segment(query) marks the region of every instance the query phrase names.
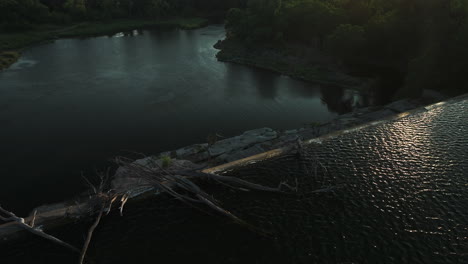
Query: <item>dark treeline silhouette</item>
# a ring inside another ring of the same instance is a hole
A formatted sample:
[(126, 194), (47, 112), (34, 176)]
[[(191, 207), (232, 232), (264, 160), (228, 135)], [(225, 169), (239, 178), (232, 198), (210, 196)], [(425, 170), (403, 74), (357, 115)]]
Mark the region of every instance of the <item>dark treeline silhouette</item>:
[(69, 23), (74, 21), (91, 20), (115, 19), (122, 18), (163, 18), (173, 16), (195, 15), (212, 16), (224, 16), (228, 8), (245, 6), (246, 0), (140, 0), (0, 0), (0, 25), (3, 30), (13, 30), (28, 29), (32, 28), (34, 24), (41, 23)]
[(234, 8), (229, 11), (226, 25), (230, 38), (240, 40), (245, 44), (260, 43), (273, 44), (279, 46), (283, 44), (298, 43), (308, 47), (318, 49), (333, 55), (352, 69), (364, 71), (380, 69), (389, 69), (403, 76), (404, 83), (400, 91), (401, 95), (418, 96), (423, 89), (434, 89), (456, 94), (468, 91), (468, 8), (468, 0), (249, 0), (245, 9)]

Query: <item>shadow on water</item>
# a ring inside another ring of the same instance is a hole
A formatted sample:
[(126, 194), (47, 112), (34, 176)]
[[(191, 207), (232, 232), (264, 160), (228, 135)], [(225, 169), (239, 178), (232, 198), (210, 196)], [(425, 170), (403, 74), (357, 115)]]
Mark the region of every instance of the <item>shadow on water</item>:
[(262, 71), (263, 70), (258, 70), (254, 72), (251, 72), (251, 78), (257, 90), (259, 96), (264, 99), (273, 99), (277, 96), (278, 90), (278, 80), (279, 76), (277, 75), (272, 76), (270, 72)]
[[(108, 165), (106, 161), (125, 150), (152, 154), (206, 141), (206, 136), (214, 131), (227, 137), (240, 134), (247, 130), (263, 127), (270, 127), (274, 129), (293, 129), (312, 122), (326, 122), (351, 109), (345, 91), (336, 87), (321, 87), (262, 70), (219, 62), (215, 58), (216, 50), (212, 46), (226, 35), (222, 26), (210, 26), (205, 28), (192, 31), (175, 30), (135, 31), (104, 37), (81, 39), (65, 39), (26, 50), (19, 62), (10, 69), (0, 73), (0, 118), (2, 125), (0, 136), (2, 151), (0, 155), (0, 175), (9, 175), (0, 187), (0, 201), (22, 214), (27, 213), (32, 207), (69, 198), (83, 190), (83, 186), (80, 174), (93, 175), (96, 168), (101, 169)], [(27, 67), (18, 67), (27, 61), (36, 62)]]
[(329, 110), (340, 114), (344, 114), (349, 112), (366, 104), (362, 101), (366, 100), (359, 94), (357, 92), (343, 89), (336, 89), (324, 86), (320, 88), (322, 99), (326, 104)]

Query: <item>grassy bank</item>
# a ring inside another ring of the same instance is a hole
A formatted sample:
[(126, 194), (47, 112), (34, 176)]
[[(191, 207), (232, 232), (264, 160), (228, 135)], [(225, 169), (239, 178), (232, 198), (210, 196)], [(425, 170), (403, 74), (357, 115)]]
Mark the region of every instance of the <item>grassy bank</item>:
[(26, 48), (34, 45), (59, 38), (82, 37), (87, 37), (113, 34), (119, 32), (137, 29), (162, 28), (170, 28), (193, 29), (199, 28), (208, 24), (208, 20), (201, 18), (173, 18), (162, 20), (116, 20), (100, 22), (96, 21), (88, 22), (83, 22), (75, 24), (62, 26), (54, 25), (40, 25), (31, 30), (12, 33), (0, 33), (0, 70), (6, 69), (18, 59), (21, 51)]
[(265, 46), (257, 45), (247, 46), (234, 40), (226, 40), (218, 42), (215, 47), (220, 50), (216, 57), (221, 61), (231, 62), (255, 67), (272, 71), (299, 79), (319, 84), (339, 86), (344, 88), (361, 89), (367, 85), (367, 80), (354, 77), (349, 75), (338, 65), (333, 62), (332, 59), (327, 57), (322, 54), (307, 47), (293, 46)]

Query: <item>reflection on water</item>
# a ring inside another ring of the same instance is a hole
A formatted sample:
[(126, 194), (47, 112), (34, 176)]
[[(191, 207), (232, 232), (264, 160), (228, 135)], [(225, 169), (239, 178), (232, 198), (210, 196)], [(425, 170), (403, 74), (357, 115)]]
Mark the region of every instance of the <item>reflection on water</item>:
[[(443, 105), (396, 120), (385, 122), (322, 140), (321, 144), (305, 145), (299, 155), (287, 155), (231, 169), (224, 174), (275, 187), (280, 182), (297, 183), (298, 194), (235, 191), (215, 183), (202, 185), (221, 205), (256, 229), (233, 223), (226, 218), (196, 210), (188, 205), (164, 195), (154, 196), (146, 200), (127, 204), (123, 218), (116, 212), (104, 217), (93, 237), (89, 256), (97, 263), (154, 263), (155, 258), (162, 263), (227, 263), (387, 263), (391, 264), (410, 263), (424, 264), (429, 263), (468, 263), (468, 136), (468, 99)], [(40, 257), (48, 263), (72, 263), (77, 255), (38, 238), (32, 237), (0, 248), (0, 255), (8, 261), (29, 263)], [(91, 223), (70, 225), (59, 232), (65, 240), (79, 244)], [(336, 186), (333, 192), (312, 193), (313, 191), (328, 186)]]
[[(438, 106), (429, 111), (411, 115), (403, 118), (324, 140), (319, 144), (307, 145), (301, 155), (283, 157), (235, 169), (225, 174), (252, 179), (273, 186), (274, 182), (296, 180), (302, 195), (291, 197), (264, 197), (260, 195), (243, 199), (238, 195), (223, 195), (223, 199), (233, 198), (231, 211), (257, 225), (272, 231), (277, 237), (279, 251), (285, 254), (292, 263), (467, 263), (468, 259), (468, 153), (468, 99), (457, 102)], [(307, 193), (323, 186), (342, 186), (332, 193), (314, 194)]]
[(110, 36), (108, 37), (115, 38), (126, 37), (130, 37), (137, 36), (143, 34), (144, 31), (140, 30), (131, 30), (133, 31), (124, 32), (120, 32)]
[[(215, 131), (225, 136), (234, 136), (246, 130), (262, 127), (271, 127), (275, 129), (288, 129), (298, 127), (305, 123), (326, 121), (357, 106), (354, 94), (336, 87), (317, 86), (268, 72), (237, 65), (218, 62), (215, 57), (216, 51), (212, 46), (226, 34), (221, 26), (211, 26), (197, 30), (132, 31), (107, 37), (59, 40), (54, 43), (40, 46), (25, 51), (21, 60), (10, 69), (0, 73), (0, 137), (2, 149), (0, 156), (0, 175), (9, 175), (0, 187), (0, 200), (21, 210), (25, 210), (40, 203), (59, 200), (81, 190), (81, 171), (92, 175), (95, 167), (103, 167), (107, 159), (125, 150), (148, 153), (155, 153), (205, 141), (207, 135)], [(25, 200), (12, 199), (19, 196)], [(366, 105), (365, 100), (358, 104)]]
[(11, 66), (9, 70), (22, 70), (22, 69), (34, 67), (38, 62), (39, 61), (24, 59), (25, 58), (20, 58), (16, 63)]

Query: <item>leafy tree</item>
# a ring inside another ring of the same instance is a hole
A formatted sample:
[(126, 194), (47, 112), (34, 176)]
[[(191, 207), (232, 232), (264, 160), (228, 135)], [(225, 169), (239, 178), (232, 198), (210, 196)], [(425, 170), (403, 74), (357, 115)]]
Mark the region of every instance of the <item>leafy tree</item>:
[(245, 38), (249, 33), (249, 29), (246, 22), (246, 12), (238, 8), (233, 8), (228, 11), (226, 18), (226, 24), (225, 26), (228, 30), (227, 35), (228, 33), (228, 37), (237, 38)]
[(149, 17), (158, 18), (162, 17), (166, 14), (168, 14), (171, 8), (170, 4), (165, 0), (149, 0), (147, 4), (147, 14)]
[(64, 9), (69, 12), (72, 16), (79, 18), (85, 17), (86, 13), (86, 8), (85, 1), (83, 0), (67, 0), (64, 4)]
[(303, 1), (288, 5), (283, 12), (282, 25), (285, 37), (290, 40), (299, 40), (307, 43), (316, 42), (318, 41), (318, 46), (321, 47), (325, 37), (333, 31), (343, 20), (343, 11), (326, 2), (313, 0), (315, 1)]
[(49, 14), (49, 9), (37, 0), (2, 0), (0, 3), (0, 23), (4, 25), (3, 27), (9, 30), (27, 29), (32, 27), (32, 24), (35, 23), (46, 20), (46, 19)]
[(362, 53), (362, 48), (366, 42), (364, 29), (362, 26), (347, 24), (342, 24), (337, 27), (332, 34), (328, 36), (327, 42), (329, 51), (346, 61), (356, 60)]

